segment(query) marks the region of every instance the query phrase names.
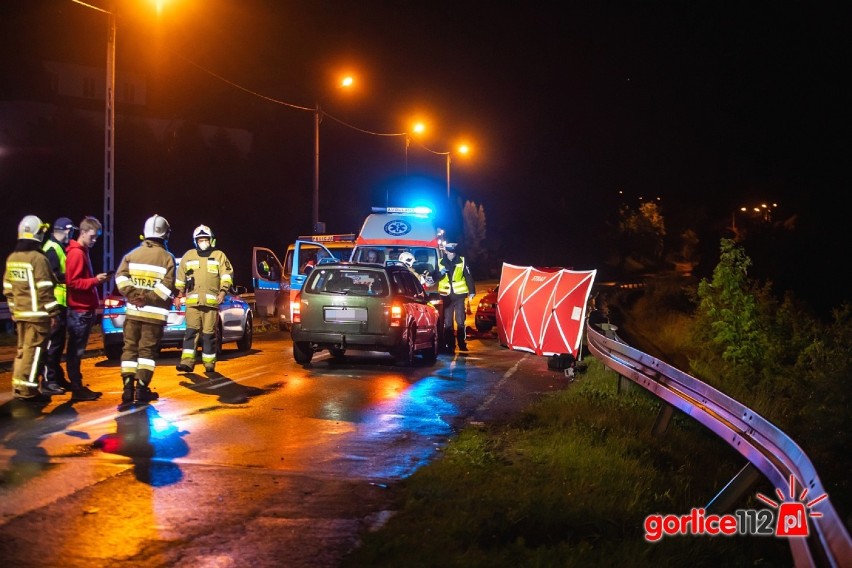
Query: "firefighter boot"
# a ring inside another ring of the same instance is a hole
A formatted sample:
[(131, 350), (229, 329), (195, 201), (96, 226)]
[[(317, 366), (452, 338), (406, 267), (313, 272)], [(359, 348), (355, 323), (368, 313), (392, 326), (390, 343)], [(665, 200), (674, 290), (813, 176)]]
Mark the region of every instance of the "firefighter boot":
[(184, 372), (188, 373), (193, 371), (195, 362), (194, 359), (182, 358), (176, 366), (177, 371)]
[(123, 384), (123, 388), (122, 397), (121, 401), (123, 405), (127, 404), (131, 404), (134, 402), (135, 386), (135, 377), (132, 375), (122, 375)]
[(148, 385), (148, 384), (139, 379), (135, 391), (135, 400), (139, 403), (145, 403), (157, 400), (159, 398), (159, 394), (151, 390)]
[(457, 330), (457, 338), (459, 350), (463, 352), (467, 352), (468, 350), (466, 343), (466, 330), (464, 328)]

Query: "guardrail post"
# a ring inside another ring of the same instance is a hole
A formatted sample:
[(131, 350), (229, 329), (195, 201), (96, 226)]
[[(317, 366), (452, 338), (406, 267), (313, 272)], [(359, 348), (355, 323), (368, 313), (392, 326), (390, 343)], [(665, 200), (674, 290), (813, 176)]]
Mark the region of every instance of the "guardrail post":
[(624, 376), (619, 374), (617, 381), (617, 393), (620, 394), (625, 393), (630, 390), (632, 382)]
[(752, 493), (761, 478), (762, 473), (750, 462), (745, 465), (705, 507), (706, 514), (721, 514), (732, 510), (735, 504), (741, 501), (746, 494)]
[(652, 435), (658, 436), (662, 434), (666, 431), (669, 424), (674, 413), (674, 407), (669, 404), (663, 404), (661, 407), (654, 425), (652, 429)]

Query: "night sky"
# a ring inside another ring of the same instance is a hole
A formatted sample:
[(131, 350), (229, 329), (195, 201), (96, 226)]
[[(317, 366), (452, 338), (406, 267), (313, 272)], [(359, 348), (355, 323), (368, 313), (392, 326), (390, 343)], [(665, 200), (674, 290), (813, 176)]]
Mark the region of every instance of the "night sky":
[[(809, 278), (776, 278), (799, 287), (835, 278), (848, 257), (844, 227), (849, 203), (847, 80), (849, 44), (846, 14), (825, 7), (758, 2), (568, 3), (553, 9), (532, 2), (510, 8), (491, 2), (284, 2), (280, 0), (170, 0), (157, 22), (146, 0), (123, 0), (118, 36), (117, 68), (146, 74), (160, 113), (254, 130), (259, 121), (279, 121), (290, 130), (292, 143), (281, 159), (280, 193), (262, 185), (234, 188), (233, 195), (252, 205), (245, 217), (264, 219), (259, 224), (222, 227), (220, 244), (238, 248), (231, 256), (246, 256), (251, 244), (268, 244), (279, 251), (290, 238), (310, 231), (313, 115), (248, 93), (199, 70), (200, 66), (260, 95), (307, 108), (319, 101), (326, 112), (358, 129), (325, 119), (321, 127), (320, 218), (331, 232), (357, 231), (370, 206), (406, 197), (412, 179), (430, 178), (438, 209), (444, 209), (445, 159), (411, 143), (406, 167), (403, 138), (378, 135), (406, 132), (414, 115), (430, 117), (428, 135), (419, 143), (438, 152), (450, 151), (463, 136), (474, 149), (469, 157), (453, 156), (451, 171), (452, 195), (485, 206), (489, 235), (511, 263), (596, 268), (598, 236), (607, 231), (620, 200), (657, 199), (672, 231), (701, 223), (706, 249), (715, 251), (735, 208), (762, 202), (779, 203), (775, 219), (788, 221), (788, 233), (776, 241), (772, 270), (816, 272)], [(3, 52), (0, 101), (25, 97), (10, 87), (23, 55), (103, 66), (105, 16), (68, 0), (4, 0), (0, 15)], [(15, 224), (22, 213), (36, 212), (51, 220), (59, 214), (82, 217), (69, 203), (16, 203), (3, 214), (3, 224)], [(187, 239), (204, 214), (169, 213), (168, 200), (158, 208)], [(353, 71), (360, 87), (345, 97), (331, 85), (336, 71)], [(833, 299), (847, 296), (846, 285), (818, 284)], [(116, 224), (139, 224), (152, 210)], [(236, 205), (220, 203), (217, 222)], [(117, 201), (121, 199), (121, 171), (116, 172)], [(93, 204), (103, 190), (92, 188)]]

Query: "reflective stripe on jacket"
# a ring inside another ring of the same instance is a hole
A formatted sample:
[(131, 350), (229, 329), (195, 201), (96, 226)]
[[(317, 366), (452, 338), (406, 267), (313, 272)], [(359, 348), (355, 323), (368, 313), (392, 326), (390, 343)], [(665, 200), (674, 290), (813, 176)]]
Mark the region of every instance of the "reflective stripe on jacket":
[(10, 312), (15, 321), (43, 322), (48, 320), (60, 310), (54, 294), (54, 276), (47, 258), (41, 250), (13, 251), (7, 258), (3, 281), (4, 294), (7, 300)]
[[(44, 243), (42, 249), (46, 252), (52, 250), (56, 256), (59, 262), (59, 269), (64, 278), (66, 271), (66, 254), (61, 244), (51, 238), (47, 238)], [(54, 294), (57, 301), (61, 306), (67, 306), (67, 291), (66, 284), (62, 281), (55, 283), (54, 290)]]
[[(127, 299), (126, 310), (126, 318), (139, 321), (156, 322), (165, 324), (168, 316), (175, 279), (175, 257), (167, 250), (162, 242), (156, 239), (145, 239), (141, 245), (124, 256), (116, 272), (115, 283), (120, 293)], [(142, 303), (142, 306), (135, 306), (134, 302)]]
[(187, 251), (183, 256), (177, 271), (175, 285), (176, 289), (182, 292), (186, 289), (188, 279), (193, 279), (193, 285), (191, 290), (186, 291), (186, 306), (217, 306), (217, 297), (220, 292), (228, 292), (233, 284), (233, 271), (232, 266), (225, 253), (217, 249), (212, 250), (209, 255), (202, 255), (194, 248)]
[(465, 261), (464, 257), (459, 257), (459, 262), (455, 264), (452, 273), (452, 285), (451, 287), (450, 275), (449, 271), (443, 275), (439, 281), (438, 286), (439, 295), (447, 295), (451, 293), (462, 295), (468, 294), (469, 290), (465, 274)]

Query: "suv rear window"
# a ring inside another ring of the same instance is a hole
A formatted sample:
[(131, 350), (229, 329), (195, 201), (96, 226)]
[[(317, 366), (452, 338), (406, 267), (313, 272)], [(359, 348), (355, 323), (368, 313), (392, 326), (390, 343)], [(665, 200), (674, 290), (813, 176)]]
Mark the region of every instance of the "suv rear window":
[(303, 294), (337, 294), (357, 296), (376, 296), (381, 297), (388, 296), (390, 292), (388, 281), (384, 272), (380, 270), (373, 270), (366, 268), (324, 268), (320, 266), (313, 270), (303, 289)]

